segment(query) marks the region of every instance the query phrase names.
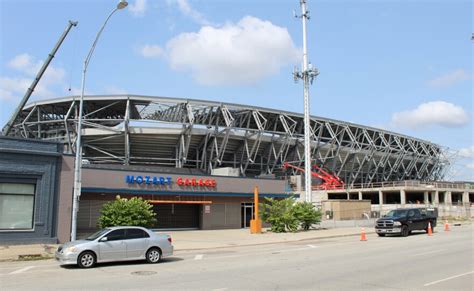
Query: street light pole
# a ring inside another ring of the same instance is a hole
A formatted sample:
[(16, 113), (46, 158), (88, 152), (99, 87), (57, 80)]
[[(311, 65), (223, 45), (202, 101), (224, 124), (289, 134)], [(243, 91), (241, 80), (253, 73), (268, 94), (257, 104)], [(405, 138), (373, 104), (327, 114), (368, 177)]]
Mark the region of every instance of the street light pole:
[(82, 73), (81, 89), (81, 93), (79, 103), (79, 108), (77, 126), (76, 151), (75, 154), (74, 182), (73, 203), (72, 213), (71, 232), (71, 241), (76, 240), (77, 230), (77, 216), (79, 203), (79, 199), (81, 194), (82, 154), (82, 125), (83, 107), (83, 103), (85, 87), (85, 82), (88, 65), (94, 51), (99, 38), (107, 23), (113, 14), (118, 10), (125, 8), (128, 4), (125, 0), (121, 0), (114, 9), (108, 16), (102, 26), (98, 32), (90, 50), (84, 61)]
[(306, 0), (300, 0), (301, 10), (301, 14), (303, 29), (303, 58), (302, 71), (298, 72), (295, 68), (294, 76), (294, 80), (302, 79), (304, 86), (304, 148), (305, 170), (305, 202), (311, 202), (312, 198), (312, 188), (311, 181), (312, 177), (311, 172), (311, 148), (310, 125), (310, 110), (309, 87), (310, 84), (319, 73), (317, 69), (308, 64), (307, 45), (306, 20), (310, 19), (309, 13), (306, 9)]

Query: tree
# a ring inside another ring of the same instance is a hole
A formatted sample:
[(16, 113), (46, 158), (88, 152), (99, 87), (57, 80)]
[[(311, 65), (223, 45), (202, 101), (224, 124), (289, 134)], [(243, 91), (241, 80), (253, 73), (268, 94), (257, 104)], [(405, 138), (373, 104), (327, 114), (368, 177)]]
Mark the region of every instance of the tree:
[(260, 211), (262, 220), (267, 223), (271, 223), (271, 231), (276, 232), (285, 232), (288, 230), (293, 232), (297, 230), (299, 224), (294, 212), (294, 208), (295, 200), (291, 197), (279, 200), (265, 197), (265, 202), (260, 204)]
[(312, 203), (308, 202), (298, 202), (294, 207), (294, 212), (298, 221), (300, 222), (300, 225), (302, 229), (307, 230), (314, 224), (316, 224), (320, 223), (322, 214), (321, 211), (316, 209)]
[(106, 203), (101, 210), (101, 215), (99, 218), (99, 226), (102, 228), (113, 226), (134, 226), (151, 227), (156, 221), (156, 215), (152, 209), (153, 206), (141, 198), (134, 197), (130, 199), (121, 198), (117, 194), (116, 200)]

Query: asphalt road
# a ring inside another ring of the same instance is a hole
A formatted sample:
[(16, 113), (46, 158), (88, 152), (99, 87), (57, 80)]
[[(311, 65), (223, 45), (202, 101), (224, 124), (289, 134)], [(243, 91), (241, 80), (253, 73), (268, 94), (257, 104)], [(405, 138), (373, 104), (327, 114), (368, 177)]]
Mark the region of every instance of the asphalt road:
[(473, 226), (452, 227), (450, 233), (439, 230), (429, 237), (424, 233), (415, 234), (405, 238), (395, 237), (380, 238), (375, 235), (368, 235), (368, 240), (362, 243), (358, 237), (346, 237), (242, 247), (225, 248), (201, 251), (176, 252), (174, 257), (166, 259), (161, 263), (152, 265), (141, 262), (104, 264), (92, 269), (81, 269), (74, 267), (60, 267), (54, 260), (22, 262), (8, 262), (0, 263), (0, 290), (109, 289), (149, 289), (172, 290), (194, 289), (207, 290), (293, 290), (298, 289), (321, 290), (474, 290)]

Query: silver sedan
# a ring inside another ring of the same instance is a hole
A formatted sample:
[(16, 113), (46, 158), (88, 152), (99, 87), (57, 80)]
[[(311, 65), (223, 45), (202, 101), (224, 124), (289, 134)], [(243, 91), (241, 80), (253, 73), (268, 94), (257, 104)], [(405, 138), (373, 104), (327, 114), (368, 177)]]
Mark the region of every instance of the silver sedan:
[(88, 268), (92, 267), (97, 263), (117, 261), (138, 260), (144, 259), (150, 263), (158, 263), (163, 257), (167, 257), (173, 255), (173, 248), (171, 236), (164, 234), (157, 234), (143, 227), (125, 226), (113, 227), (103, 229), (95, 233), (83, 240), (77, 240), (60, 245), (55, 254), (56, 260), (63, 265), (76, 264), (83, 268)]

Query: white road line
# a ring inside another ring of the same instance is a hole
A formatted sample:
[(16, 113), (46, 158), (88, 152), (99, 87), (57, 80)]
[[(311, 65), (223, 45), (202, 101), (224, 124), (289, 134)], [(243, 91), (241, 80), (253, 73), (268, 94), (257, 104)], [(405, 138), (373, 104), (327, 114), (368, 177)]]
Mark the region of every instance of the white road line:
[(35, 268), (35, 266), (29, 266), (24, 268), (8, 273), (9, 275), (22, 273), (33, 268)]
[(203, 256), (202, 254), (198, 254), (200, 255), (196, 255), (194, 259), (195, 260), (202, 260)]
[(421, 256), (435, 253), (440, 252), (445, 250), (443, 249), (438, 249), (440, 250), (436, 250), (428, 252), (420, 253), (412, 255), (413, 256)]
[(470, 271), (472, 272), (469, 272), (453, 276), (447, 278), (432, 282), (428, 283), (423, 285), (424, 287), (436, 284), (442, 282), (446, 281), (463, 276), (468, 275), (474, 273), (474, 271)]
[(311, 245), (307, 245), (308, 247), (313, 248), (318, 248), (318, 246), (313, 245), (309, 244)]

